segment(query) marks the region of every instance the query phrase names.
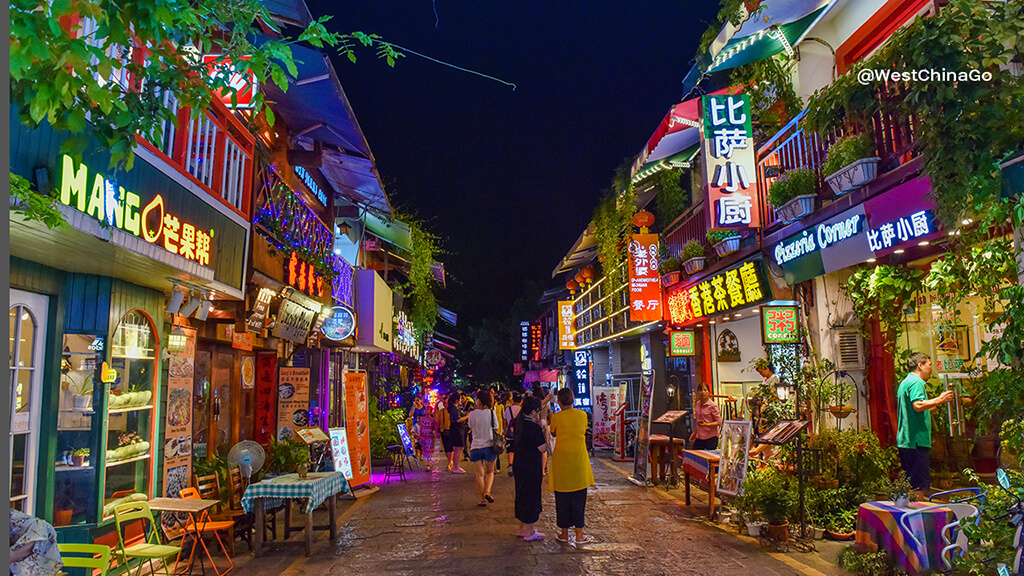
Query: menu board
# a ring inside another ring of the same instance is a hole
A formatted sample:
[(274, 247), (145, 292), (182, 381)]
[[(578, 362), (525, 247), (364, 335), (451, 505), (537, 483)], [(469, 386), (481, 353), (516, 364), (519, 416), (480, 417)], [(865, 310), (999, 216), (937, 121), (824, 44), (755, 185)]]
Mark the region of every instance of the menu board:
[(594, 387), (593, 392), (594, 408), (593, 441), (595, 448), (612, 448), (614, 441), (614, 425), (615, 421), (614, 414), (619, 404), (620, 398), (617, 387)]
[(296, 439), (298, 429), (308, 426), (309, 422), (309, 368), (287, 368), (283, 367), (279, 369), (278, 388), (277, 442), (282, 442), (292, 439)]
[(356, 486), (370, 482), (370, 448), (368, 422), (367, 383), (367, 377), (365, 372), (350, 371), (345, 373), (346, 427), (348, 434), (348, 440), (349, 452), (354, 460), (353, 475), (350, 484)]
[(263, 445), (269, 444), (271, 438), (275, 437), (276, 428), (275, 411), (277, 392), (277, 355), (273, 352), (259, 352), (256, 357), (256, 384), (255, 393), (256, 399), (254, 440)]
[(680, 418), (690, 412), (687, 410), (676, 410), (674, 411), (668, 411), (663, 414), (653, 421), (654, 423), (665, 424), (669, 424), (673, 423)]
[(640, 410), (637, 415), (634, 451), (634, 469), (631, 480), (641, 484), (645, 484), (649, 476), (649, 447), (651, 416), (651, 406), (653, 399), (654, 375), (653, 371), (643, 371), (641, 378)]
[(349, 451), (347, 436), (345, 428), (331, 428), (329, 430), (331, 451), (334, 464), (334, 470), (342, 472), (345, 476), (345, 478), (351, 481), (353, 477), (353, 471)]
[(738, 495), (747, 473), (751, 430), (751, 421), (724, 421), (721, 433), (721, 453), (717, 483), (717, 489), (719, 493), (734, 496)]
[(400, 421), (397, 425), (400, 438), (404, 448), (405, 454), (408, 456), (415, 456), (415, 452), (411, 440), (410, 436), (405, 423)]
[[(196, 332), (193, 328), (180, 327), (186, 338), (184, 350), (170, 354), (168, 380), (168, 390), (163, 452), (164, 458), (163, 467), (164, 473), (163, 484), (165, 497), (180, 498), (180, 491), (190, 485), (192, 456), (192, 420), (193, 410), (192, 403), (195, 368)], [(162, 516), (162, 523), (168, 536), (179, 533), (181, 529), (173, 514), (165, 512)]]

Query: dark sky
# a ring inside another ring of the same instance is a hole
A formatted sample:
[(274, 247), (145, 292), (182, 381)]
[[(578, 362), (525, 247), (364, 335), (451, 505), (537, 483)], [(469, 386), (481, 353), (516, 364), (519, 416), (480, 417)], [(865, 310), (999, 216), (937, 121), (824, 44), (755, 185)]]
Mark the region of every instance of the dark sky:
[(336, 69), (374, 154), (392, 204), (414, 212), (445, 240), (448, 289), (441, 296), (441, 304), (459, 313), (460, 333), (486, 316), (502, 318), (527, 278), (555, 286), (549, 274), (589, 221), (601, 191), (609, 187), (617, 165), (638, 153), (670, 107), (681, 99), (681, 81), (691, 65), (699, 39), (719, 7), (715, 0), (642, 0), (627, 2), (436, 0), (438, 27), (430, 0), (363, 0), (340, 2), (308, 0), (314, 16), (334, 14), (328, 28), (338, 32), (363, 31), (437, 59), (515, 83), (517, 89), (410, 55), (391, 68), (364, 49), (355, 65), (335, 57)]

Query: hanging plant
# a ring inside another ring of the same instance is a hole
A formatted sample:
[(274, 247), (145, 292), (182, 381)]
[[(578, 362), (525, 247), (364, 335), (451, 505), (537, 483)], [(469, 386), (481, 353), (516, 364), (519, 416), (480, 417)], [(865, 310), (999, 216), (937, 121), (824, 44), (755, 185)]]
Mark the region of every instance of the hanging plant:
[(743, 93), (749, 95), (751, 100), (751, 111), (754, 121), (753, 128), (755, 141), (761, 142), (772, 136), (783, 126), (803, 109), (803, 102), (797, 94), (791, 82), (796, 62), (785, 56), (776, 56), (734, 68), (730, 76), (730, 84), (743, 86)]
[(689, 190), (685, 190), (681, 184), (681, 180), (684, 173), (678, 170), (664, 170), (656, 174), (657, 184), (659, 190), (656, 198), (657, 210), (657, 225), (664, 230), (670, 223), (687, 209), (691, 202)]
[[(635, 207), (635, 197), (633, 188), (630, 184), (620, 194), (609, 193), (601, 201), (595, 210), (594, 223), (598, 255), (605, 275), (605, 293), (609, 294), (624, 284), (626, 279), (626, 247), (625, 236), (631, 232), (631, 220)], [(605, 313), (610, 315), (614, 310), (613, 299), (609, 298), (603, 302)]]
[(876, 319), (880, 322), (887, 347), (892, 351), (898, 338), (903, 332), (904, 307), (922, 287), (923, 271), (897, 266), (882, 265), (871, 268), (861, 268), (856, 270), (843, 287), (853, 306), (853, 311), (861, 322), (863, 331), (867, 334), (870, 320)]

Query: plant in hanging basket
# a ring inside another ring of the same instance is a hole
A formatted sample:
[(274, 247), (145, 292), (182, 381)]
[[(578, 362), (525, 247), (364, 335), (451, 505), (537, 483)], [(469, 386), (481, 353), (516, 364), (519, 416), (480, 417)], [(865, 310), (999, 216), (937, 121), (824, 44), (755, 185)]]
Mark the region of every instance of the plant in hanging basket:
[(721, 257), (739, 250), (740, 236), (738, 232), (734, 230), (712, 230), (707, 232), (707, 239), (712, 245), (719, 257)]
[(822, 173), (827, 175), (825, 181), (836, 195), (842, 195), (868, 183), (876, 177), (879, 158), (874, 156), (875, 148), (870, 133), (865, 132), (860, 134), (845, 136), (837, 140), (828, 150), (826, 159), (822, 166)]
[(669, 258), (662, 261), (659, 270), (662, 276), (662, 284), (667, 287), (679, 282), (681, 273), (680, 270), (682, 265), (678, 258)]
[(683, 263), (683, 267), (688, 274), (692, 274), (704, 268), (705, 258), (705, 250), (703, 245), (695, 240), (691, 240), (684, 245), (680, 252), (679, 258)]
[(809, 214), (813, 211), (817, 182), (817, 174), (812, 170), (805, 168), (798, 168), (784, 173), (774, 180), (769, 190), (769, 202), (775, 209), (777, 217), (784, 222), (792, 222)]

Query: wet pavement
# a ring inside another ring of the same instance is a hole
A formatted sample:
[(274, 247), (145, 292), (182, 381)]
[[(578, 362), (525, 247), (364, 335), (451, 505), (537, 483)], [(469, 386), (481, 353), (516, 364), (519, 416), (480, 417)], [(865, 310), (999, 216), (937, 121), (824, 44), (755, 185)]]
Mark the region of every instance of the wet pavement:
[[(701, 518), (706, 512), (706, 494), (696, 490), (692, 506), (685, 507), (677, 493), (641, 488), (625, 480), (626, 464), (613, 463), (599, 456), (592, 459), (595, 482), (588, 495), (586, 531), (595, 542), (575, 547), (555, 541), (554, 496), (544, 488), (544, 510), (537, 528), (548, 536), (543, 541), (527, 542), (514, 536), (517, 526), (513, 516), (514, 484), (504, 471), (496, 477), (492, 493), (497, 502), (481, 509), (472, 474), (454, 475), (441, 468), (430, 472), (415, 468), (407, 473), (407, 482), (393, 479), (383, 484), (383, 475), (373, 475), (381, 491), (361, 499), (340, 501), (337, 538), (331, 543), (326, 530), (316, 531), (312, 557), (304, 558), (301, 532), (292, 535), (288, 542), (271, 541), (263, 557), (255, 560), (241, 541), (233, 572), (247, 576), (281, 576), (371, 574), (407, 575), (442, 574), (482, 576), (531, 574), (670, 575), (714, 575), (755, 574), (759, 576), (801, 574), (835, 574), (839, 570), (812, 554), (778, 554), (762, 548), (756, 541), (725, 531)], [(327, 527), (326, 511), (316, 511), (313, 522)], [(293, 524), (300, 524), (303, 516), (293, 513)]]

